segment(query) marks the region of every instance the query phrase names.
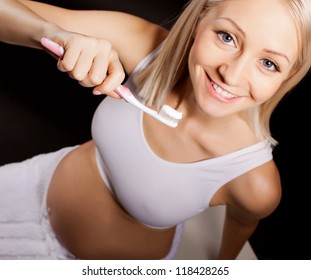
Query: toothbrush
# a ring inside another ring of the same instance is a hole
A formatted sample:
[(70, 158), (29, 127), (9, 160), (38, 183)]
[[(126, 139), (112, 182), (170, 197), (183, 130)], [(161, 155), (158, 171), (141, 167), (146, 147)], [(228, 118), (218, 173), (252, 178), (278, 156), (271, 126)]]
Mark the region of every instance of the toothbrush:
[[(153, 110), (139, 102), (127, 87), (120, 85), (116, 90), (117, 94), (118, 94), (127, 102), (134, 106), (153, 117), (166, 125), (174, 128), (178, 126), (178, 121), (182, 119), (182, 113), (178, 111), (167, 105), (163, 105), (159, 112)], [(62, 46), (51, 40), (46, 38), (42, 38), (41, 41), (42, 46), (49, 50), (58, 57), (62, 57), (64, 54), (64, 50)]]
[(169, 126), (174, 128), (178, 126), (178, 121), (182, 119), (182, 113), (177, 111), (171, 107), (167, 105), (163, 105), (160, 111), (158, 112), (149, 108), (138, 101), (128, 88), (122, 85), (120, 85), (116, 90), (116, 91), (124, 100), (146, 113), (163, 123)]

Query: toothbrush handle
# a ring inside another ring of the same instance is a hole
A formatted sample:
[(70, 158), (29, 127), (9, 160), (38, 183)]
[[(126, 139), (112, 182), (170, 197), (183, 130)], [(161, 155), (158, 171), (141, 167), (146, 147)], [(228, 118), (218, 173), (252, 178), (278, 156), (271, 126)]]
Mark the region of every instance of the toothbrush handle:
[(47, 38), (43, 37), (40, 41), (42, 45), (43, 46), (57, 56), (57, 57), (62, 58), (64, 54), (64, 48), (55, 42)]
[(122, 85), (120, 85), (116, 90), (117, 93), (127, 102), (131, 104), (139, 109), (152, 116), (156, 116), (158, 115), (157, 112), (144, 105), (140, 102), (139, 102), (128, 88)]

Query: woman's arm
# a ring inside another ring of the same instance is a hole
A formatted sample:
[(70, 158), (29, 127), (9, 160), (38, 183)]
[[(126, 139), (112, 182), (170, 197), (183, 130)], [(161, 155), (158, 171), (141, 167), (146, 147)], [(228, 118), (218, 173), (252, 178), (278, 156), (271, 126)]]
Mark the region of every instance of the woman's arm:
[(108, 41), (112, 44), (112, 48), (116, 50), (123, 65), (126, 72), (130, 73), (141, 59), (154, 49), (166, 36), (167, 31), (159, 26), (140, 18), (132, 15), (119, 12), (87, 10), (82, 11), (78, 10), (71, 10), (57, 7), (46, 4), (33, 1), (19, 0), (23, 4), (48, 21), (56, 24), (66, 30), (104, 39)]
[(43, 36), (60, 44), (65, 50), (65, 55), (58, 63), (58, 68), (62, 71), (67, 72), (73, 78), (79, 81), (81, 85), (88, 87), (95, 87), (93, 91), (105, 93), (117, 97), (119, 96), (112, 91), (124, 80), (124, 68), (127, 73), (131, 72), (140, 60), (163, 40), (166, 34), (166, 30), (137, 17), (117, 12), (95, 11), (73, 11), (37, 2), (24, 0), (0, 0), (0, 41), (8, 43), (37, 48), (42, 48), (40, 40)]
[[(44, 37), (56, 42), (66, 50), (65, 55), (58, 62), (58, 68), (62, 71), (66, 72), (74, 79), (78, 80), (80, 84), (86, 87), (92, 87), (97, 86), (93, 90), (94, 93), (105, 93), (115, 97), (119, 97), (113, 90), (123, 81), (125, 74), (122, 65), (119, 60), (118, 54), (113, 48), (109, 41), (65, 30), (56, 23), (51, 22), (46, 18), (42, 17), (26, 6), (22, 3), (37, 6), (36, 3), (29, 1), (20, 2), (16, 0), (0, 0), (0, 40), (7, 43), (37, 48), (43, 48), (40, 43), (41, 38)], [(60, 19), (67, 14), (64, 9), (53, 8), (51, 5), (51, 13), (60, 12), (55, 17)], [(43, 7), (38, 3), (38, 10), (44, 11)], [(72, 18), (69, 15), (69, 22)]]
[(246, 242), (254, 232), (260, 220), (271, 214), (279, 204), (281, 197), (281, 186), (279, 173), (273, 161), (267, 163), (252, 170), (229, 183), (225, 192), (227, 202), (227, 206), (222, 238), (222, 242), (218, 257), (218, 259), (235, 259)]
[(0, 0), (0, 41), (8, 43), (20, 45), (37, 48), (42, 48), (40, 45), (40, 38), (45, 36), (49, 37), (49, 35), (60, 30), (58, 26), (45, 20), (17, 1), (13, 0)]
[(232, 212), (233, 209), (229, 206), (227, 206), (224, 224), (222, 239), (221, 246), (217, 259), (222, 260), (227, 260), (236, 259), (236, 258), (246, 242), (250, 237), (253, 233), (258, 225), (259, 219), (251, 219), (247, 221), (246, 219), (241, 219), (241, 217), (236, 217)]

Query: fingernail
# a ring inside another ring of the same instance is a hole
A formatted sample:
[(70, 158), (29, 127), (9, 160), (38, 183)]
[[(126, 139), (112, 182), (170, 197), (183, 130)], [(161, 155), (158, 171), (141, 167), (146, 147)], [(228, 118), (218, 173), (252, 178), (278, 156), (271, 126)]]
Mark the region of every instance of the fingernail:
[(99, 92), (101, 91), (95, 90), (93, 92), (94, 95), (101, 95), (103, 93)]

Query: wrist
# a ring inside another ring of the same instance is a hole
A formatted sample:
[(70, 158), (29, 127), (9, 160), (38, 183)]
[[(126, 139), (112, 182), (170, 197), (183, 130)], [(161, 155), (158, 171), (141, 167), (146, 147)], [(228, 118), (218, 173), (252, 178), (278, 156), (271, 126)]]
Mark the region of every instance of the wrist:
[(65, 31), (58, 26), (52, 23), (48, 22), (43, 22), (38, 29), (33, 31), (31, 34), (30, 41), (31, 39), (31, 44), (35, 47), (43, 49), (43, 48), (40, 42), (43, 37), (47, 38), (54, 41), (58, 41), (57, 38), (61, 37), (58, 35)]

